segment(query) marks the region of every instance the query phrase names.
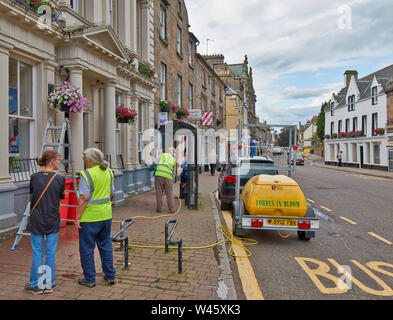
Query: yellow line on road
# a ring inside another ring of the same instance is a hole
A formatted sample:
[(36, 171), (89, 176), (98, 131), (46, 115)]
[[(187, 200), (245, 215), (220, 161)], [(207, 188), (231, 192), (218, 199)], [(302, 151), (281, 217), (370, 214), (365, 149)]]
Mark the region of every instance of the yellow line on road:
[(332, 212), (332, 210), (326, 207), (321, 205), (320, 207), (324, 209), (329, 212)]
[[(247, 300), (264, 300), (263, 295), (259, 287), (254, 271), (248, 258), (236, 258), (236, 262), (238, 267), (239, 274), (243, 288), (243, 290)], [(229, 211), (222, 211), (224, 218), (228, 228), (232, 229), (232, 219), (231, 215)], [(245, 256), (246, 252), (242, 248), (238, 246), (234, 246), (233, 248), (235, 255), (240, 256)]]
[(369, 234), (382, 241), (390, 245), (393, 243), (389, 241), (376, 234), (372, 232), (368, 232)]
[(314, 200), (310, 199), (307, 198), (308, 201), (314, 204), (316, 202)]
[[(254, 271), (248, 258), (236, 258), (236, 261), (243, 290), (247, 300), (264, 300), (264, 298), (257, 281)], [(230, 211), (221, 211), (227, 226), (232, 231), (232, 217)], [(236, 256), (246, 256), (246, 253), (242, 247), (238, 246), (233, 246), (233, 249)]]
[(358, 224), (357, 223), (349, 219), (344, 217), (340, 217), (341, 219), (346, 221), (354, 225)]

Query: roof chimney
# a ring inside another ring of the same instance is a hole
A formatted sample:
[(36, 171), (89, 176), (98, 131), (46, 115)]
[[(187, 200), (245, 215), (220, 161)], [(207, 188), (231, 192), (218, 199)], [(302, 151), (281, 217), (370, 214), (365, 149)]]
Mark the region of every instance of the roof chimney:
[(358, 81), (358, 72), (355, 70), (347, 70), (346, 72), (345, 70), (344, 77), (345, 87), (348, 87), (352, 76), (354, 76), (356, 81), (357, 79)]

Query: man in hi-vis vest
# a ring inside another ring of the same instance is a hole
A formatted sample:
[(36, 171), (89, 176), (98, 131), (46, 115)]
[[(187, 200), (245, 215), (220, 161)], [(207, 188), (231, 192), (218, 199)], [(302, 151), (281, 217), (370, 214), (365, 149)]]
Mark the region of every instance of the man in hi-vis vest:
[(79, 284), (90, 288), (96, 286), (96, 274), (94, 256), (94, 251), (97, 244), (99, 251), (102, 263), (102, 269), (104, 273), (104, 279), (111, 285), (115, 284), (115, 271), (113, 260), (113, 250), (111, 238), (112, 211), (111, 202), (111, 198), (114, 192), (114, 176), (108, 162), (104, 160), (104, 156), (102, 152), (95, 148), (90, 148), (84, 151), (84, 162), (87, 169), (81, 172), (81, 177), (79, 185), (79, 203), (76, 214), (75, 226), (79, 231), (79, 247), (81, 263), (84, 275), (77, 280)]
[(162, 196), (165, 191), (165, 193), (167, 198), (168, 208), (171, 214), (172, 213), (176, 212), (175, 208), (173, 190), (173, 176), (174, 168), (176, 161), (173, 155), (173, 148), (169, 148), (167, 152), (161, 154), (160, 160), (157, 164), (155, 172), (155, 177), (156, 199), (156, 206), (157, 212), (162, 212)]

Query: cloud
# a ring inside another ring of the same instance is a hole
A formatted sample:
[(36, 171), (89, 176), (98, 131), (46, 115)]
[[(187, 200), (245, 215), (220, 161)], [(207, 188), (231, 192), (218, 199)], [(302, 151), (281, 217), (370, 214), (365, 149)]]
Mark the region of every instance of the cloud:
[[(261, 120), (274, 121), (291, 119), (294, 123), (306, 121), (312, 111), (319, 113), (321, 99), (329, 97), (343, 86), (343, 72), (348, 69), (365, 69), (376, 68), (370, 72), (378, 70), (381, 59), (393, 63), (393, 42), (391, 38), (393, 31), (391, 15), (393, 11), (393, 0), (353, 0), (343, 2), (342, 0), (317, 1), (313, 0), (280, 1), (272, 0), (252, 0), (244, 1), (239, 4), (238, 0), (186, 0), (191, 30), (201, 42), (198, 51), (202, 54), (206, 54), (206, 38), (214, 39), (209, 44), (209, 53), (223, 53), (227, 63), (238, 63), (243, 61), (244, 55), (248, 55), (250, 65), (253, 69), (254, 85), (257, 97), (257, 111)], [(349, 28), (342, 28), (340, 21), (350, 22)], [(349, 11), (339, 11), (344, 3)], [(314, 77), (317, 83), (311, 85), (310, 77)], [(336, 73), (333, 77), (330, 71), (334, 69)], [(351, 14), (345, 21), (345, 14)]]

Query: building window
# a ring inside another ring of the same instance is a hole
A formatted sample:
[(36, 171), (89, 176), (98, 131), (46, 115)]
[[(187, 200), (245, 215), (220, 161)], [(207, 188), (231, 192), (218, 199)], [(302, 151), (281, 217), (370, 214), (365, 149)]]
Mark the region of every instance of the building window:
[(188, 102), (189, 108), (189, 109), (193, 109), (193, 85), (191, 84), (189, 84), (188, 96), (189, 104)]
[(31, 157), (33, 152), (34, 147), (30, 148), (33, 144), (32, 136), (34, 136), (33, 99), (33, 67), (20, 61), (10, 58), (9, 61), (9, 157), (15, 157), (19, 159), (27, 159)]
[(73, 11), (78, 12), (79, 10), (78, 11), (79, 7), (79, 0), (70, 0), (70, 5)]
[(354, 111), (355, 99), (355, 95), (352, 95), (348, 97), (348, 111), (351, 112), (349, 111)]
[(212, 78), (211, 83), (212, 96), (215, 96), (216, 94), (216, 84), (215, 79)]
[(206, 87), (206, 73), (204, 70), (202, 73), (202, 83), (203, 87), (207, 88)]
[(178, 25), (177, 28), (177, 44), (176, 49), (178, 54), (182, 54), (182, 40), (181, 42), (182, 36), (182, 31), (180, 27)]
[(193, 42), (189, 41), (188, 46), (188, 62), (191, 67), (192, 65), (192, 43)]
[(358, 130), (358, 119), (359, 118), (355, 117), (353, 119), (353, 130), (354, 132)]
[(330, 136), (333, 137), (334, 129), (334, 122), (331, 122), (330, 131)]
[(365, 115), (363, 116), (362, 117), (362, 131), (364, 136), (367, 136), (367, 116)]
[(377, 134), (374, 132), (376, 128), (377, 130), (378, 126), (378, 113), (373, 113), (372, 116), (372, 134), (373, 136)]
[(178, 1), (178, 14), (180, 18), (182, 15), (182, 5), (181, 1)]
[(182, 104), (182, 77), (180, 76), (178, 76), (177, 85), (177, 103), (180, 108)]
[(161, 66), (160, 78), (161, 88), (161, 101), (166, 101), (166, 94), (167, 88), (166, 83), (167, 83), (166, 79), (167, 75), (167, 67), (166, 65), (162, 63)]
[(160, 38), (166, 40), (167, 38), (167, 12), (165, 8), (161, 6), (160, 9)]
[(376, 86), (372, 88), (372, 105), (376, 105), (378, 102), (378, 92), (377, 88), (378, 90), (377, 86)]
[(341, 133), (342, 131), (342, 120), (339, 120), (338, 123), (338, 133)]
[(334, 116), (334, 102), (332, 102), (330, 106), (331, 116)]
[(346, 119), (345, 122), (345, 131), (347, 134), (350, 130), (350, 119)]

